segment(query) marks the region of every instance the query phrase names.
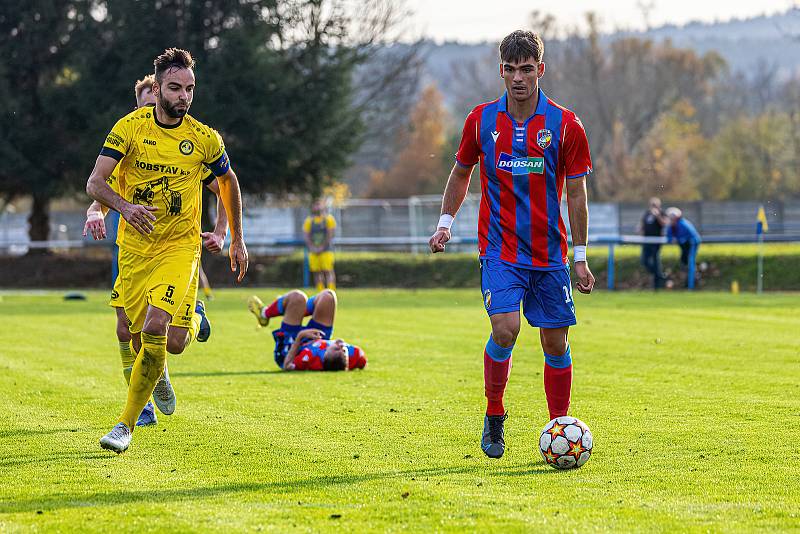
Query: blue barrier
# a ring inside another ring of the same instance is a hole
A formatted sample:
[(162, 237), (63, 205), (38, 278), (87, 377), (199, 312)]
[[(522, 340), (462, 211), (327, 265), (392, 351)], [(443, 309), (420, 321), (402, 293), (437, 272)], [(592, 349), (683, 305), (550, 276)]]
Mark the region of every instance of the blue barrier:
[[(637, 235), (622, 235), (618, 236), (590, 236), (589, 245), (608, 245), (607, 272), (607, 290), (615, 290), (615, 248), (621, 245), (668, 244), (666, 237), (648, 237)], [(427, 238), (397, 237), (399, 238), (338, 238), (334, 240), (333, 246), (398, 245), (427, 245)], [(703, 243), (736, 244), (759, 243), (757, 236), (728, 235), (703, 237)], [(310, 287), (310, 279), (308, 265), (308, 252), (303, 241), (293, 239), (275, 240), (271, 243), (280, 246), (304, 246), (303, 287)], [(690, 250), (688, 261), (688, 289), (692, 291), (695, 287), (697, 246)], [(800, 235), (772, 235), (764, 235), (764, 242), (800, 242)], [(455, 237), (448, 244), (470, 244), (477, 245), (477, 238), (467, 238)]]
[[(622, 236), (604, 236), (590, 237), (589, 244), (604, 244), (608, 245), (607, 274), (607, 289), (614, 290), (615, 282), (614, 258), (616, 245), (669, 244), (665, 237), (647, 237), (636, 235), (624, 235)], [(759, 243), (759, 239), (754, 234), (750, 236), (734, 235), (704, 236), (702, 243), (731, 244), (740, 244)], [(688, 262), (688, 289), (693, 290), (695, 286), (695, 276), (697, 247), (695, 246), (690, 251)], [(779, 243), (784, 242), (800, 242), (800, 235), (763, 235), (763, 242)]]
[(304, 254), (303, 267), (303, 288), (311, 287), (310, 275), (309, 260), (309, 254), (308, 250), (305, 246), (303, 249)]

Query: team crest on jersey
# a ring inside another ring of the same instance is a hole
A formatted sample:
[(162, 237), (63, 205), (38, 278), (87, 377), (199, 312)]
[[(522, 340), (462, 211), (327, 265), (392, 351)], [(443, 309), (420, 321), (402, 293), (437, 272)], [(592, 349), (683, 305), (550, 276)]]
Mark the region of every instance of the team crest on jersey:
[(194, 148), (194, 147), (193, 143), (189, 140), (184, 139), (179, 145), (179, 148), (180, 152), (184, 155), (189, 155), (193, 152)]
[(543, 150), (549, 147), (552, 141), (552, 132), (548, 129), (542, 129), (537, 132), (536, 139), (538, 144)]
[(485, 306), (488, 310), (491, 306), (491, 297), (492, 299), (491, 291), (487, 289), (484, 293), (484, 300)]

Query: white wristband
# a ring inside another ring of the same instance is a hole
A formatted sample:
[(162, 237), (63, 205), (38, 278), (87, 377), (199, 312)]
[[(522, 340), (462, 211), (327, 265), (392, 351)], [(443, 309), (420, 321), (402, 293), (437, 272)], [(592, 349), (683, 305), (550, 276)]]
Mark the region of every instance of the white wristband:
[(574, 245), (573, 248), (573, 254), (574, 262), (586, 262), (586, 253), (587, 245)]
[(450, 229), (454, 221), (454, 217), (452, 215), (444, 213), (446, 214), (441, 214), (440, 218), (438, 222), (437, 228), (445, 228)]

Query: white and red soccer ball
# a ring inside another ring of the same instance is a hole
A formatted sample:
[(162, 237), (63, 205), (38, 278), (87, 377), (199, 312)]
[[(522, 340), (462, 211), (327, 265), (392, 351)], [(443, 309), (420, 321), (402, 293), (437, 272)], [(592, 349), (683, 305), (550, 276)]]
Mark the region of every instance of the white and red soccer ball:
[(582, 466), (591, 456), (593, 441), (592, 433), (586, 424), (576, 418), (569, 416), (562, 416), (549, 421), (542, 431), (539, 440), (539, 449), (544, 460), (552, 467), (558, 469), (570, 469)]

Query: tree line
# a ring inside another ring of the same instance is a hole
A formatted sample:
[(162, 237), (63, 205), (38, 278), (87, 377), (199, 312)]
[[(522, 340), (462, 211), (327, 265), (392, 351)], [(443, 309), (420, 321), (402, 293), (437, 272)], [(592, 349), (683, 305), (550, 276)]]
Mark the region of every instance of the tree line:
[[(588, 182), (593, 201), (638, 201), (654, 195), (676, 200), (755, 200), (798, 198), (800, 194), (800, 77), (781, 78), (766, 58), (759, 72), (742, 72), (714, 52), (700, 53), (644, 38), (628, 37), (610, 40), (599, 32), (596, 16), (587, 14), (588, 32), (556, 27), (553, 18), (538, 12), (532, 14), (528, 27), (544, 36), (547, 71), (541, 81), (543, 90), (555, 100), (578, 113), (588, 133), (595, 171)], [(459, 140), (463, 118), (475, 104), (497, 98), (504, 90), (498, 75), (497, 47), (490, 47), (482, 59), (452, 65), (452, 70), (437, 77), (435, 85), (422, 92), (405, 128), (396, 136), (394, 154), (402, 154), (387, 168), (375, 169), (366, 192), (375, 197), (441, 192)], [(446, 110), (440, 93), (447, 93), (456, 104)], [(445, 133), (433, 124), (445, 116)], [(408, 158), (409, 151), (420, 157)]]
[[(317, 194), (341, 176), (352, 154), (369, 132), (375, 116), (414, 92), (418, 65), (415, 46), (393, 49), (387, 46), (400, 37), (400, 25), (405, 15), (401, 1), (365, 0), (354, 13), (345, 0), (204, 0), (156, 0), (129, 2), (90, 0), (5, 0), (0, 8), (0, 161), (0, 209), (15, 197), (32, 197), (31, 240), (47, 240), (49, 227), (48, 210), (51, 199), (82, 190), (104, 138), (117, 119), (134, 108), (133, 82), (154, 70), (152, 60), (168, 46), (190, 50), (196, 61), (197, 88), (191, 114), (221, 132), (245, 192), (252, 194)], [(369, 66), (368, 77), (360, 74)]]
[[(423, 59), (419, 44), (400, 44), (406, 12), (402, 3), (389, 0), (365, 0), (354, 14), (345, 0), (205, 0), (159, 0), (128, 2), (89, 0), (5, 0), (0, 7), (0, 159), (0, 209), (14, 197), (32, 197), (31, 239), (47, 240), (49, 203), (54, 198), (81, 191), (107, 130), (134, 105), (133, 82), (152, 70), (152, 59), (169, 45), (187, 48), (196, 57), (198, 85), (191, 114), (221, 131), (246, 193), (315, 196), (334, 184), (348, 184), (355, 195), (398, 197), (442, 191), (460, 137), (462, 120), (473, 106), (502, 94), (496, 47), (488, 47), (483, 59), (453, 64), (451, 70), (429, 73), (433, 84), (418, 86)], [(654, 195), (677, 200), (737, 200), (795, 198), (800, 194), (800, 78), (781, 78), (768, 62), (757, 72), (740, 72), (714, 52), (702, 53), (634, 36), (611, 40), (599, 33), (596, 17), (587, 14), (588, 31), (557, 27), (552, 17), (533, 12), (527, 25), (545, 38), (547, 71), (541, 85), (550, 97), (579, 113), (589, 134), (595, 170), (589, 182), (592, 200), (635, 201)]]

